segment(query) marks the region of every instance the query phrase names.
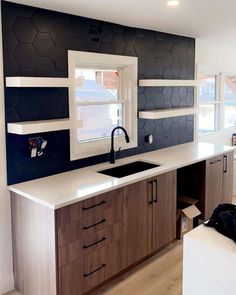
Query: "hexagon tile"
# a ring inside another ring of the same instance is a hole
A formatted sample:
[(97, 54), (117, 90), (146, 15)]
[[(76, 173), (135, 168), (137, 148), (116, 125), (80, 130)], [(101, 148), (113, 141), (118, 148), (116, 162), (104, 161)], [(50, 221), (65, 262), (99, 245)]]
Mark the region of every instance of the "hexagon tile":
[[(134, 56), (138, 56), (138, 79), (194, 79), (195, 39), (193, 39), (154, 31), (133, 28), (105, 22), (2, 1), (4, 70), (5, 76), (33, 76), (56, 77), (67, 77), (68, 72), (67, 63), (67, 50), (94, 51), (92, 52)], [(103, 162), (108, 159), (108, 154), (71, 162), (69, 158), (69, 131), (64, 131), (39, 134), (49, 141), (44, 155), (40, 158), (31, 159), (27, 145), (29, 136), (19, 136), (7, 133), (7, 151), (8, 183), (11, 184)], [(5, 88), (6, 121), (11, 122), (29, 120), (38, 120), (68, 117), (68, 89), (44, 88), (39, 89), (21, 88)], [(119, 156), (123, 157), (186, 142), (193, 141), (194, 120), (193, 116), (151, 120), (138, 119), (138, 148), (122, 151)], [(138, 92), (138, 110), (146, 110), (157, 108), (171, 108), (193, 106), (194, 102), (194, 92), (192, 87), (154, 87), (149, 88), (139, 87)], [(148, 145), (143, 138), (150, 133), (154, 134), (154, 141), (152, 145)]]

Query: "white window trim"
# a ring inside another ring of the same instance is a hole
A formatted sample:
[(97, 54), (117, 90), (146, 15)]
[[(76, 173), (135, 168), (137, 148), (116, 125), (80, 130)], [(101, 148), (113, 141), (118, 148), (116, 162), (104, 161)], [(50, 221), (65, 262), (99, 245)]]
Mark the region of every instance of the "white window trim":
[(110, 138), (83, 143), (77, 143), (77, 130), (76, 126), (81, 123), (77, 121), (76, 108), (75, 88), (79, 81), (75, 79), (74, 70), (76, 66), (91, 67), (112, 69), (116, 68), (121, 70), (121, 74), (122, 87), (121, 92), (121, 100), (115, 103), (124, 102), (124, 125), (130, 138), (130, 143), (126, 143), (124, 135), (115, 138), (114, 142), (116, 149), (120, 147), (123, 149), (127, 149), (137, 147), (137, 58), (133, 57), (114, 55), (75, 51), (68, 51), (68, 64), (69, 86), (69, 102), (70, 124), (70, 159), (75, 160), (107, 153), (110, 151), (110, 145), (111, 141)]
[[(236, 126), (229, 127), (225, 128), (224, 125), (225, 106), (224, 91), (224, 77), (227, 75), (236, 75), (236, 73), (229, 72), (225, 73), (221, 73), (216, 69), (213, 67), (206, 67), (202, 65), (197, 64), (196, 67), (196, 72), (197, 80), (199, 79), (200, 75), (202, 72), (206, 74), (213, 75), (217, 76), (216, 83), (216, 101), (207, 103), (209, 102), (200, 103), (199, 100), (199, 95), (200, 83), (199, 85), (196, 89), (196, 94), (195, 92), (196, 98), (197, 114), (196, 118), (195, 139), (199, 140), (200, 139), (206, 136), (219, 134), (222, 132), (227, 131), (231, 131), (229, 130), (235, 131)], [(199, 105), (210, 104), (219, 105), (219, 113), (218, 115), (216, 114), (215, 122), (217, 127), (215, 131), (200, 134), (199, 131)]]

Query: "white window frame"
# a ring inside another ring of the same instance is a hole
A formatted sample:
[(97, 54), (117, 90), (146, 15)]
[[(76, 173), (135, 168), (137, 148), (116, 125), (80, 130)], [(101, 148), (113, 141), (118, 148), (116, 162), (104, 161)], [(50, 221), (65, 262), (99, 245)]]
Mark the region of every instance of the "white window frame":
[[(201, 78), (200, 77), (200, 73), (217, 76), (216, 77), (216, 100), (213, 102), (208, 102), (200, 103), (199, 98), (200, 82), (196, 90), (196, 100), (197, 110), (195, 134), (195, 138), (198, 139), (202, 137), (203, 137), (216, 134), (222, 132), (226, 131), (235, 130), (235, 126), (225, 128), (224, 125), (225, 109), (224, 88), (224, 77), (228, 75), (236, 75), (235, 73), (221, 73), (216, 69), (213, 67), (207, 67), (198, 64), (196, 67), (197, 79)], [(214, 131), (209, 132), (205, 133), (199, 133), (199, 107), (205, 104), (211, 104), (218, 105), (219, 110), (216, 112), (215, 117), (216, 130)]]
[[(222, 105), (222, 130), (227, 130), (234, 129), (235, 131), (236, 125), (234, 126), (226, 127), (224, 126), (225, 122), (225, 104), (228, 102), (232, 102), (232, 100), (226, 100), (224, 96), (224, 84), (225, 76), (236, 76), (236, 74), (234, 73), (223, 73), (225, 74), (220, 74), (221, 80), (221, 89)], [(236, 99), (235, 100), (236, 102)]]
[[(130, 143), (126, 143), (123, 133), (115, 139), (115, 148), (129, 149), (130, 148), (137, 147), (137, 58), (133, 57), (104, 54), (87, 52), (73, 51), (68, 51), (68, 64), (69, 86), (69, 102), (70, 124), (70, 159), (75, 160), (107, 153), (110, 151), (110, 146), (111, 142), (110, 138), (80, 143), (77, 140), (77, 128), (83, 124), (77, 120), (77, 115), (76, 110), (78, 105), (76, 102), (76, 86), (81, 85), (81, 81), (79, 79), (75, 79), (75, 68), (79, 66), (83, 68), (100, 69), (118, 69), (120, 73), (121, 85), (120, 98), (116, 103), (123, 103), (123, 120), (124, 122), (123, 127), (126, 129), (130, 139)], [(81, 105), (93, 105), (97, 103), (85, 104)]]

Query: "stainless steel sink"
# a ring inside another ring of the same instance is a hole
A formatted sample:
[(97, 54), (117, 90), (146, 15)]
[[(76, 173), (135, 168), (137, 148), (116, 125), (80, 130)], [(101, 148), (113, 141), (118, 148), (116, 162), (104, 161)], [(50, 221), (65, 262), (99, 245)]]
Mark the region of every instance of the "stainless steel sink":
[(99, 173), (114, 177), (119, 178), (120, 178), (137, 173), (154, 168), (158, 167), (161, 165), (146, 162), (140, 161), (136, 161), (134, 162), (133, 162), (112, 168), (107, 169), (97, 172)]

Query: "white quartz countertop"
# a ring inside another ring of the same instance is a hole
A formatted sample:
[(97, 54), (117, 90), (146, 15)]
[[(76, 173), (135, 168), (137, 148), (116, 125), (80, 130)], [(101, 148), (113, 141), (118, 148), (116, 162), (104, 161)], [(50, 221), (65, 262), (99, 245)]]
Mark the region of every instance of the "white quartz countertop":
[[(48, 207), (53, 209), (57, 209), (76, 202), (89, 198), (98, 194), (104, 193), (132, 183), (151, 177), (204, 160), (211, 157), (216, 156), (234, 150), (234, 147), (224, 146), (219, 144), (203, 143), (201, 142), (197, 143), (193, 142), (141, 154), (134, 156), (121, 159), (116, 161), (116, 164), (105, 163), (75, 170), (46, 177), (9, 186), (9, 190)], [(116, 178), (97, 173), (97, 171), (132, 162), (139, 160), (159, 164), (162, 166), (121, 178)]]

